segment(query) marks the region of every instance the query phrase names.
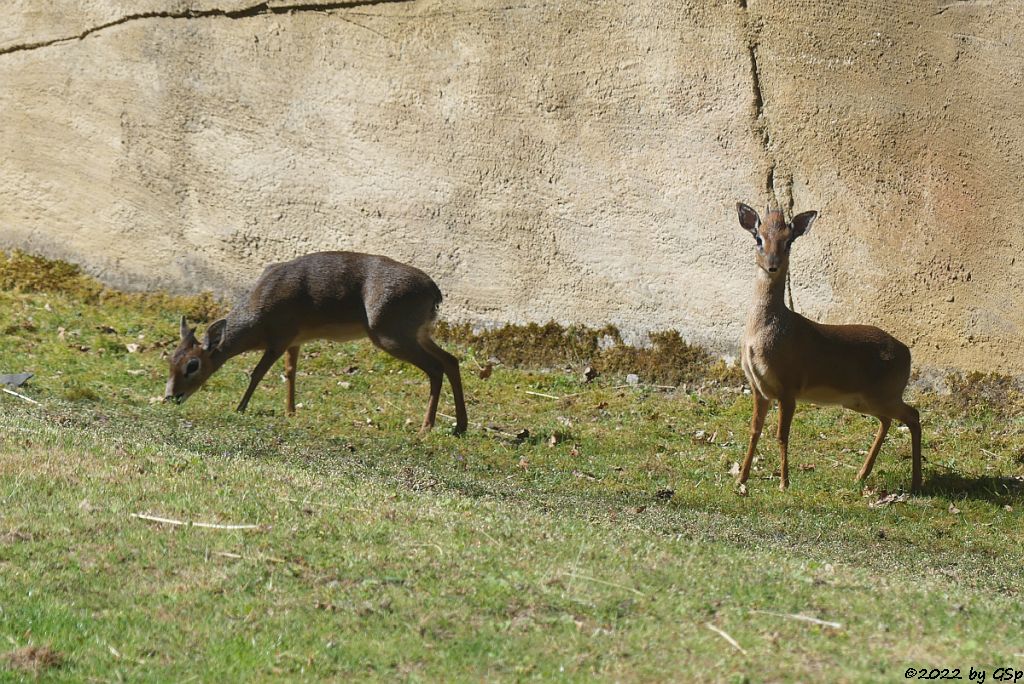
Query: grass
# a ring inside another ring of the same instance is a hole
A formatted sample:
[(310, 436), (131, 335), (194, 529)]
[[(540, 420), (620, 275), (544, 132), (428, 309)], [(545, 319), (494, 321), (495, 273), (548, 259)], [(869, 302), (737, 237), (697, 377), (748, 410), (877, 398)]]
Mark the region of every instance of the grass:
[[(794, 424), (791, 491), (780, 493), (772, 477), (778, 449), (765, 438), (747, 498), (736, 495), (729, 469), (743, 454), (751, 407), (740, 385), (694, 382), (684, 391), (625, 385), (615, 372), (584, 384), (578, 369), (545, 372), (498, 366), (486, 381), (474, 373), (489, 355), (474, 347), (460, 347), (472, 426), (460, 439), (444, 425), (424, 439), (416, 436), (428, 389), (420, 373), (362, 344), (307, 344), (300, 362), (298, 417), (284, 417), (283, 381), (270, 373), (245, 414), (233, 413), (255, 358), (235, 359), (182, 407), (150, 402), (161, 394), (181, 309), (207, 320), (217, 308), (210, 301), (127, 294), (14, 278), (0, 269), (0, 372), (33, 371), (37, 376), (20, 391), (40, 406), (0, 393), (0, 679), (175, 681), (361, 679), (422, 681), (519, 680), (903, 681), (906, 668), (993, 668), (1024, 665), (1024, 612), (1021, 607), (1024, 419), (989, 389), (976, 401), (925, 394), (914, 397), (925, 420), (925, 495), (881, 508), (868, 504), (909, 484), (909, 437), (894, 429), (865, 492), (852, 481), (875, 430), (873, 421), (849, 412), (801, 406)], [(257, 530), (223, 530), (163, 525), (133, 518), (133, 512), (203, 522), (256, 524)], [(835, 628), (792, 618), (795, 614), (840, 624)]]

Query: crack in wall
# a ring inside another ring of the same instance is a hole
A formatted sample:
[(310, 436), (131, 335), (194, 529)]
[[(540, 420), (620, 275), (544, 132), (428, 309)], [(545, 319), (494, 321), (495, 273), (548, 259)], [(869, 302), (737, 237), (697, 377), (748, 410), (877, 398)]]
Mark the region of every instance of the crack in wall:
[(286, 14), (305, 12), (329, 12), (376, 5), (411, 2), (413, 0), (349, 0), (340, 2), (300, 3), (285, 5), (270, 5), (267, 1), (235, 10), (226, 10), (217, 8), (202, 10), (186, 10), (179, 12), (170, 12), (156, 11), (127, 15), (87, 29), (78, 34), (31, 43), (26, 43), (0, 48), (0, 56), (25, 51), (30, 51), (64, 43), (82, 40), (89, 36), (113, 27), (135, 21), (151, 19), (190, 19), (213, 18), (244, 19), (267, 15)]
[(759, 138), (767, 159), (768, 169), (766, 176), (765, 191), (770, 200), (774, 199), (778, 207), (791, 213), (793, 202), (791, 188), (785, 194), (786, 204), (784, 208), (778, 181), (778, 163), (773, 154), (771, 134), (766, 114), (761, 74), (758, 60), (759, 38), (756, 29), (748, 44), (748, 52), (752, 85), (754, 111), (753, 120), (753, 128), (755, 133)]
[[(749, 35), (747, 47), (750, 65), (754, 111), (752, 124), (754, 132), (758, 136), (766, 158), (768, 168), (766, 173), (764, 190), (768, 198), (768, 208), (771, 209), (771, 202), (774, 198), (775, 206), (783, 212), (785, 216), (792, 217), (794, 204), (792, 188), (792, 175), (785, 179), (784, 184), (785, 207), (780, 196), (778, 162), (773, 152), (771, 135), (765, 110), (765, 104), (761, 73), (758, 58), (760, 38), (760, 24), (751, 26), (747, 0), (739, 0), (739, 6), (747, 16), (747, 27)], [(793, 297), (793, 290), (789, 272), (787, 272), (788, 305), (791, 310), (796, 310)]]
[(784, 211), (787, 215), (791, 215), (793, 210), (792, 177), (780, 177), (778, 161), (773, 154), (771, 133), (765, 109), (765, 101), (758, 55), (760, 43), (760, 24), (750, 24), (747, 0), (740, 0), (740, 7), (747, 15), (747, 29), (749, 33), (747, 48), (750, 66), (754, 110), (753, 119), (753, 131), (759, 138), (767, 160), (767, 170), (764, 189), (769, 201), (774, 200), (777, 207)]

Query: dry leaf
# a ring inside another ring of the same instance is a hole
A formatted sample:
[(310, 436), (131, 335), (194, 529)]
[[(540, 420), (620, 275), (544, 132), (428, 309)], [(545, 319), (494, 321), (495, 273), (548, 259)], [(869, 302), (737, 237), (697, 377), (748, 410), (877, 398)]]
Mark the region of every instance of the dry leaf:
[(798, 469), (802, 471), (811, 471), (815, 470), (815, 464), (799, 464)]
[(599, 374), (597, 370), (591, 366), (587, 366), (583, 371), (583, 376), (584, 382), (589, 382), (596, 378)]
[(485, 380), (492, 376), (493, 368), (493, 363), (488, 362), (480, 369), (478, 375), (481, 380)]
[(738, 476), (741, 471), (740, 464), (737, 462), (733, 462), (728, 472), (732, 476)]
[(518, 442), (522, 442), (526, 440), (530, 437), (530, 433), (528, 429), (524, 428), (515, 434), (515, 437)]
[(575, 443), (570, 450), (570, 456), (574, 457), (579, 457), (581, 452), (579, 446)]
[(959, 508), (954, 504), (950, 503), (948, 508), (948, 512), (955, 515), (960, 513), (961, 512)]
[(746, 484), (740, 484), (738, 487), (737, 493), (741, 496), (745, 497), (748, 496), (748, 490)]
[[(882, 508), (893, 504), (907, 502), (910, 498), (910, 493), (894, 494), (896, 493), (882, 496), (874, 502), (869, 502), (869, 508)], [(884, 492), (880, 492), (880, 494), (884, 494)]]
[(557, 433), (553, 433), (550, 437), (548, 441), (549, 447), (553, 447), (561, 442), (561, 438)]
[(136, 343), (129, 343), (124, 345), (129, 353), (136, 353), (140, 350), (140, 345)]

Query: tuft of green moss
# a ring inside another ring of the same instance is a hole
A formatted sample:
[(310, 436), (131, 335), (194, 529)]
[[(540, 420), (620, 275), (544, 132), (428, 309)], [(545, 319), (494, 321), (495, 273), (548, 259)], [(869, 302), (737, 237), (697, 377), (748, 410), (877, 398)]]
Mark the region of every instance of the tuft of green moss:
[(741, 371), (733, 366), (729, 366), (700, 347), (686, 343), (677, 330), (650, 333), (651, 346), (639, 347), (625, 344), (618, 329), (611, 325), (596, 329), (583, 326), (562, 326), (552, 321), (544, 324), (508, 325), (475, 333), (469, 324), (453, 324), (439, 323), (436, 328), (437, 337), (447, 342), (470, 347), (483, 356), (496, 358), (504, 365), (517, 368), (536, 368), (574, 366), (578, 369), (589, 364), (602, 373), (624, 374), (635, 373), (646, 383), (673, 385), (709, 381), (736, 384), (744, 382)]
[(993, 411), (1000, 415), (1019, 415), (1024, 409), (1024, 389), (1019, 380), (1010, 376), (992, 372), (986, 373), (976, 371), (967, 373), (954, 373), (949, 375), (946, 380), (951, 393), (943, 401), (960, 412), (975, 411)]
[(108, 304), (118, 306), (129, 306), (151, 312), (170, 310), (179, 311), (191, 321), (208, 322), (224, 314), (225, 307), (208, 292), (190, 296), (178, 296), (161, 293), (131, 293), (109, 288), (81, 271), (79, 266), (62, 261), (49, 259), (16, 250), (9, 254), (0, 252), (0, 290), (29, 293), (38, 292), (59, 293), (86, 304)]

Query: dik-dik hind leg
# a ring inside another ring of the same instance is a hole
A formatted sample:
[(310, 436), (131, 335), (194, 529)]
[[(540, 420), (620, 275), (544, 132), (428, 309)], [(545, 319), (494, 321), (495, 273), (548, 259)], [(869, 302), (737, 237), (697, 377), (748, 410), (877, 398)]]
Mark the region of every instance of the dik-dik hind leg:
[(458, 359), (440, 347), (428, 336), (424, 336), (419, 340), (422, 347), (432, 356), (440, 362), (451, 384), (456, 413), (456, 421), (455, 434), (460, 434), (466, 431), (468, 422)]
[(244, 412), (250, 400), (252, 395), (259, 383), (268, 371), (282, 354), (282, 352), (272, 348), (268, 348), (252, 372), (249, 385), (240, 403), (237, 408), (237, 412)]
[(919, 413), (917, 409), (904, 403), (902, 403), (896, 418), (908, 426), (911, 432), (912, 440), (912, 473), (911, 492), (916, 494), (921, 492), (923, 484), (922, 467), (922, 434)]
[(869, 476), (871, 472), (878, 453), (890, 427), (891, 423), (891, 419), (887, 417), (880, 417), (880, 427), (874, 441), (871, 446), (861, 469), (856, 478), (857, 481), (863, 481)]
[(770, 400), (759, 393), (756, 388), (752, 392), (754, 410), (751, 422), (750, 440), (746, 456), (741, 467), (738, 484), (743, 484), (747, 481), (756, 449), (763, 427), (766, 416), (771, 404)]
[(789, 483), (788, 468), (788, 459), (787, 455), (790, 430), (792, 420), (795, 413), (796, 403), (794, 399), (779, 399), (779, 405), (780, 409), (779, 413), (778, 436), (780, 447), (780, 490), (785, 491), (788, 487)]
[(371, 331), (370, 338), (373, 343), (396, 358), (412, 364), (421, 369), (428, 376), (430, 384), (430, 396), (427, 409), (421, 429), (420, 434), (426, 433), (434, 426), (443, 378), (444, 370), (440, 362), (424, 350), (414, 338), (380, 335)]
[(295, 383), (297, 366), (297, 362), (300, 346), (294, 346), (287, 349), (285, 360), (285, 374), (287, 386), (286, 414), (290, 416), (294, 415), (296, 411), (295, 402)]

